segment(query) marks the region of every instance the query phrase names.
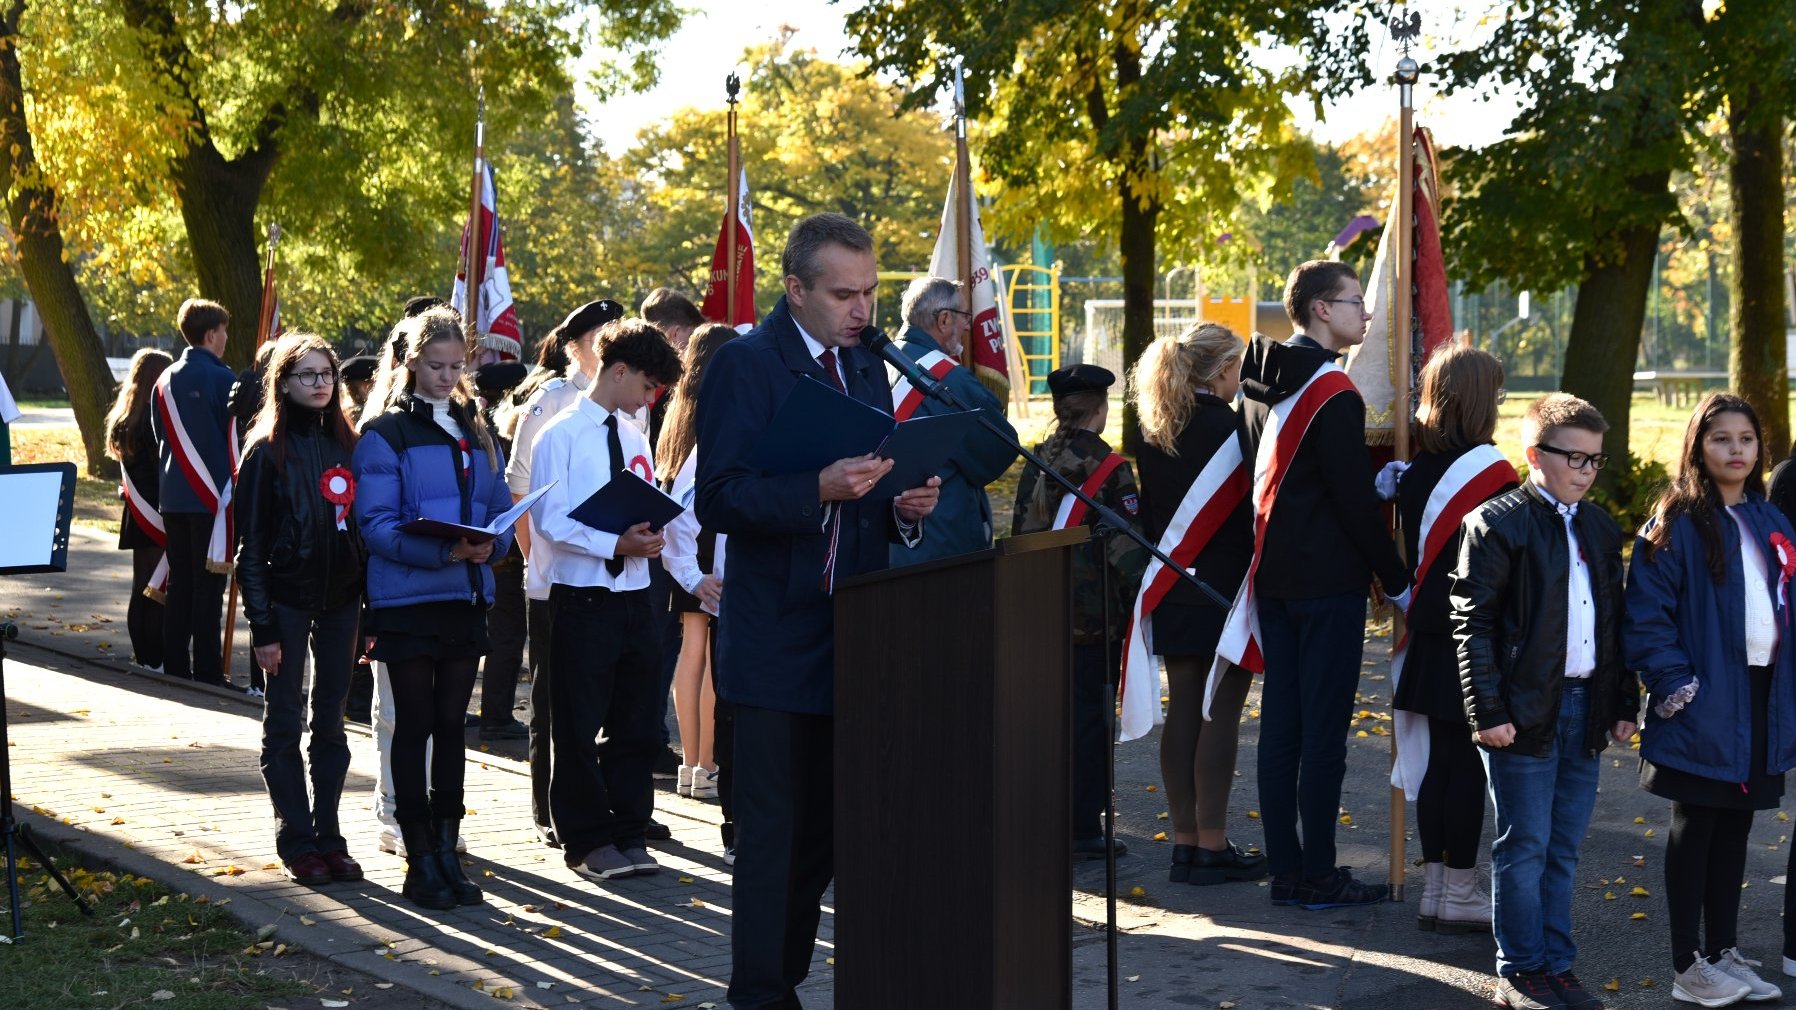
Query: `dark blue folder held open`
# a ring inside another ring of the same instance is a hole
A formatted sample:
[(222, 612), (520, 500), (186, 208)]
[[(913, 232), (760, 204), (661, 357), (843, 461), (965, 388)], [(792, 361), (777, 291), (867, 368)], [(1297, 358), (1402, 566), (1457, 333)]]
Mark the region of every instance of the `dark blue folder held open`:
[(597, 530), (615, 535), (621, 535), (638, 524), (648, 522), (652, 530), (658, 531), (684, 511), (680, 504), (632, 471), (625, 470), (612, 478), (569, 513), (570, 518)]
[(749, 465), (771, 476), (820, 471), (841, 459), (872, 454), (894, 460), (896, 466), (866, 497), (893, 497), (907, 489), (921, 486), (930, 476), (938, 476), (980, 426), (972, 412), (916, 417), (899, 424), (888, 414), (844, 394), (809, 376), (801, 376), (774, 414), (749, 457)]

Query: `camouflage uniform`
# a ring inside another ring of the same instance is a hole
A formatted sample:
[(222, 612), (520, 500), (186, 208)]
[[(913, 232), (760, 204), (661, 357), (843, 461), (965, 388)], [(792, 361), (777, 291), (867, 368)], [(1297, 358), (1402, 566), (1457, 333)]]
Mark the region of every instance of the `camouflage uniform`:
[[(1105, 631), (1099, 546), (1094, 540), (1076, 550), (1073, 563), (1073, 623), (1075, 644), (1103, 644)], [(1129, 536), (1119, 533), (1108, 538), (1111, 632), (1115, 641), (1120, 644), (1149, 554)], [(1035, 448), (1036, 454), (1075, 484), (1081, 486), (1112, 452), (1101, 435), (1080, 429), (1063, 441), (1056, 435)], [(1027, 466), (1019, 482), (1012, 531), (1013, 535), (1050, 530), (1065, 492), (1033, 466)], [(1125, 461), (1111, 473), (1094, 497), (1133, 523), (1139, 514), (1138, 490), (1131, 465)], [(1099, 516), (1088, 511), (1084, 524), (1094, 526)], [(1036, 489), (1046, 483), (1045, 493), (1038, 502)]]

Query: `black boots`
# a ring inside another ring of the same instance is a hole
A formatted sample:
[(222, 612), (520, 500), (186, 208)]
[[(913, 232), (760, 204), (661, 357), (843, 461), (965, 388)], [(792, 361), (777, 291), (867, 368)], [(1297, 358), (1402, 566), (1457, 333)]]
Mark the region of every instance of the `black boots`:
[[(458, 902), (457, 894), (445, 878), (442, 865), (437, 853), (437, 845), (428, 822), (401, 823), (401, 832), (405, 844), (407, 859), (407, 870), (402, 890), (403, 896), (425, 909), (446, 910), (455, 908)], [(454, 835), (449, 839), (449, 860), (454, 863)]]
[(433, 819), (432, 825), (435, 859), (440, 868), (441, 877), (452, 894), (454, 903), (466, 906), (480, 904), (483, 900), (483, 891), (467, 877), (455, 849), (455, 844), (459, 834), (460, 819)]

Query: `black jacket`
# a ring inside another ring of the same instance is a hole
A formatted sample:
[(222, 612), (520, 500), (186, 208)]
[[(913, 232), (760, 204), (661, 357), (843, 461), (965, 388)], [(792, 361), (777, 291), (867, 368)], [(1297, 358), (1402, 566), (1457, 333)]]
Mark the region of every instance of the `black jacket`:
[[(129, 427), (126, 434), (128, 458), (120, 464), (129, 475), (133, 484), (146, 500), (143, 504), (152, 511), (157, 510), (160, 490), (160, 479), (158, 449), (150, 416), (151, 411), (146, 409), (135, 424)], [(128, 505), (123, 505), (120, 536), (119, 549), (154, 548), (159, 546), (149, 531), (139, 526)]]
[[(1365, 444), (1365, 405), (1356, 394), (1334, 396), (1318, 411), (1281, 485), (1265, 534), (1262, 556), (1256, 574), (1256, 592), (1271, 598), (1300, 599), (1368, 592), (1374, 574), (1389, 595), (1402, 591), (1409, 583), (1408, 569), (1402, 562), (1383, 518), (1373, 484), (1374, 473)], [(1248, 347), (1242, 368), (1243, 406), (1247, 459), (1254, 460), (1271, 408), (1291, 396), (1335, 356), (1301, 334), (1285, 344), (1259, 336)]]
[(313, 611), (333, 609), (361, 598), (366, 555), (352, 510), (345, 520), (347, 530), (337, 530), (337, 506), (325, 500), (320, 483), (324, 472), (336, 466), (350, 471), (352, 454), (327, 433), (320, 413), (298, 409), (290, 411), (284, 467), (277, 470), (270, 445), (264, 440), (251, 446), (240, 463), (234, 496), (235, 518), (239, 540), (236, 574), (256, 647), (280, 641), (274, 618), (274, 604)]
[[(1144, 441), (1138, 457), (1142, 531), (1158, 545), (1188, 490), (1225, 440), (1241, 438), (1241, 417), (1226, 401), (1199, 391), (1193, 413), (1176, 440), (1176, 458)], [(1213, 655), (1226, 613), (1183, 579), (1173, 584), (1155, 612), (1153, 643), (1156, 654), (1175, 656)], [(1246, 496), (1191, 564), (1193, 574), (1227, 599), (1234, 599), (1253, 556), (1252, 496)]]
[[(1450, 589), (1456, 651), (1468, 719), (1477, 731), (1513, 723), (1517, 737), (1508, 750), (1533, 757), (1549, 753), (1556, 730), (1566, 659), (1570, 562), (1564, 524), (1555, 507), (1531, 481), (1480, 506), (1466, 519)], [(1585, 502), (1578, 510), (1572, 526), (1589, 568), (1596, 614), (1596, 665), (1591, 680), (1591, 705), (1585, 740), (1589, 755), (1603, 751), (1615, 722), (1638, 720), (1638, 681), (1625, 669), (1622, 658), (1623, 576), (1620, 528), (1603, 509)]]

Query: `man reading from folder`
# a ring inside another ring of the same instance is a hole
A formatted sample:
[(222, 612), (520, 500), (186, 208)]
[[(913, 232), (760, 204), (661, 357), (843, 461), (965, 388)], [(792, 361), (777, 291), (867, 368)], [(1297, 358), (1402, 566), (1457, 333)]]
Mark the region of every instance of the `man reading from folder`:
[(842, 578), (886, 568), (890, 543), (921, 543), (924, 520), (937, 504), (939, 478), (889, 499), (865, 497), (894, 464), (871, 456), (842, 459), (817, 472), (772, 476), (748, 464), (769, 422), (794, 384), (807, 376), (889, 414), (892, 405), (882, 362), (859, 345), (871, 318), (878, 277), (872, 237), (850, 218), (826, 212), (794, 226), (783, 255), (784, 295), (756, 330), (721, 347), (709, 367), (700, 392), (696, 512), (702, 525), (730, 537), (730, 587), (719, 614), (717, 693), (735, 708), (734, 776), (737, 838), (729, 1000), (739, 1010), (799, 1007), (795, 989), (808, 973), (822, 895), (833, 876), (833, 584)]

